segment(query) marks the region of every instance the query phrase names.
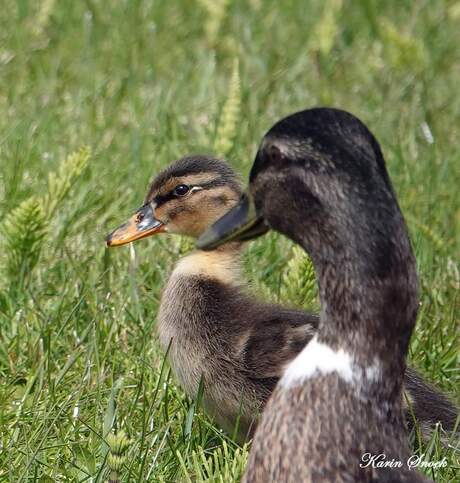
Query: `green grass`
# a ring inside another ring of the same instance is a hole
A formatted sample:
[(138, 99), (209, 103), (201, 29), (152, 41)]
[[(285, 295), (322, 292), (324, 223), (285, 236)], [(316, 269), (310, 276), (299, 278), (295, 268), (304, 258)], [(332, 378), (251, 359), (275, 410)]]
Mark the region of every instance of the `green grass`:
[[(411, 346), (411, 363), (458, 401), (460, 384), (458, 351), (460, 220), (460, 151), (458, 147), (460, 108), (458, 89), (460, 3), (443, 1), (356, 1), (328, 2), (325, 14), (323, 1), (223, 0), (215, 11), (213, 1), (119, 0), (54, 1), (4, 0), (0, 12), (0, 222), (3, 232), (0, 256), (0, 481), (102, 481), (108, 477), (106, 437), (112, 428), (125, 430), (131, 441), (122, 458), (121, 481), (238, 481), (248, 453), (220, 432), (176, 385), (156, 340), (155, 322), (162, 285), (184, 246), (180, 239), (164, 237), (140, 242), (131, 248), (106, 251), (103, 238), (141, 203), (150, 177), (182, 154), (221, 149), (245, 178), (262, 135), (278, 118), (309, 106), (331, 105), (350, 110), (366, 122), (381, 142), (412, 238), (423, 286), (419, 321)], [(256, 280), (265, 296), (284, 299), (297, 291), (284, 288), (291, 244), (272, 234), (250, 245), (247, 261), (248, 276)], [(70, 191), (60, 200), (54, 184), (49, 192), (48, 172), (56, 172), (67, 155), (87, 145), (93, 152), (84, 171), (69, 182)], [(449, 466), (428, 474), (440, 481), (458, 481), (458, 454), (433, 441), (425, 450), (434, 460), (446, 456)], [(7, 224), (18, 239), (17, 244), (4, 233)], [(229, 89), (239, 98), (227, 102)], [(48, 200), (56, 200), (56, 209), (50, 210)]]

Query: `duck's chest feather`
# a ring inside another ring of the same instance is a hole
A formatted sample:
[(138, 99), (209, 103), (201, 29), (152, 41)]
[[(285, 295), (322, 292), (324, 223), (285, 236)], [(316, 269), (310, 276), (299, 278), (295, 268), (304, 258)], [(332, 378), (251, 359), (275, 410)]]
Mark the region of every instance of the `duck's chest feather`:
[(159, 333), (161, 343), (165, 351), (169, 349), (168, 356), (172, 368), (181, 386), (190, 397), (196, 397), (201, 379), (204, 384), (203, 404), (207, 412), (216, 419), (223, 428), (232, 433), (239, 408), (242, 408), (240, 428), (242, 432), (249, 432), (253, 419), (258, 412), (257, 403), (260, 398), (245, 378), (235, 344), (235, 327), (228, 323), (230, 315), (224, 301), (226, 288), (215, 281), (194, 276), (177, 276), (173, 275), (165, 288), (159, 314)]
[[(397, 406), (391, 405), (387, 411), (382, 411), (375, 400), (362, 398), (356, 391), (354, 385), (347, 382), (335, 372), (315, 377), (308, 384), (288, 386), (278, 385), (268, 403), (258, 429), (265, 437), (259, 438), (251, 453), (245, 483), (260, 483), (268, 481), (305, 482), (405, 482), (415, 482), (428, 481), (407, 466), (409, 456), (401, 411)], [(368, 463), (370, 455), (385, 454), (386, 461), (394, 461), (396, 465), (380, 468)]]
[(242, 335), (248, 328), (243, 308), (235, 306), (236, 302), (240, 297), (232, 268), (222, 255), (213, 260), (212, 255), (199, 253), (181, 260), (169, 279), (164, 290), (160, 307), (158, 328), (161, 343), (168, 356), (172, 368), (180, 384), (190, 397), (196, 397), (201, 377), (205, 383), (204, 403), (210, 413), (217, 417), (225, 427), (223, 417), (233, 413), (240, 405), (242, 398), (246, 401), (245, 408), (250, 409), (256, 399), (244, 376), (242, 356), (244, 345), (239, 346)]
[(219, 351), (225, 351), (225, 330), (218, 305), (222, 294), (218, 283), (213, 281), (194, 276), (173, 276), (168, 281), (163, 293), (159, 314), (159, 334), (161, 343), (165, 351), (169, 349), (169, 359), (179, 379), (188, 393), (192, 392), (197, 385), (201, 376), (206, 376), (208, 366), (215, 367), (219, 362), (217, 356)]

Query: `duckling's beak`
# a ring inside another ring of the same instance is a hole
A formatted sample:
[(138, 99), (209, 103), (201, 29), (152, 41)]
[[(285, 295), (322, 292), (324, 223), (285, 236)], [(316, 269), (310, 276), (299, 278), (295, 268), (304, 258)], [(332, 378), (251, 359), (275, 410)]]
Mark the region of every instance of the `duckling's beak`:
[(200, 249), (211, 250), (229, 241), (244, 241), (252, 239), (266, 233), (270, 229), (265, 223), (263, 217), (257, 214), (253, 199), (249, 192), (242, 195), (238, 204), (217, 221), (201, 235), (197, 241), (196, 246)]
[(150, 203), (143, 206), (125, 223), (109, 234), (106, 239), (106, 243), (108, 247), (119, 246), (159, 233), (166, 231), (166, 226), (160, 221), (155, 218), (153, 209)]

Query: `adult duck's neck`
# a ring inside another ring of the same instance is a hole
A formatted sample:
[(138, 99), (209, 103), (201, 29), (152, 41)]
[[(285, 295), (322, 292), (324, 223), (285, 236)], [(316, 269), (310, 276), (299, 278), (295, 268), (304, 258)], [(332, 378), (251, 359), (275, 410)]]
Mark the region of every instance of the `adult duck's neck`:
[[(337, 237), (334, 247), (323, 245), (312, 256), (316, 269), (319, 286), (321, 303), (321, 319), (317, 337), (317, 341), (328, 346), (335, 351), (343, 350), (365, 372), (370, 368), (378, 369), (379, 376), (388, 380), (395, 379), (403, 371), (411, 333), (415, 324), (418, 306), (418, 286), (415, 261), (402, 217), (398, 211), (388, 222), (384, 232), (374, 230), (363, 223), (355, 229), (347, 230), (346, 235), (341, 238)], [(305, 249), (309, 248), (307, 243)]]

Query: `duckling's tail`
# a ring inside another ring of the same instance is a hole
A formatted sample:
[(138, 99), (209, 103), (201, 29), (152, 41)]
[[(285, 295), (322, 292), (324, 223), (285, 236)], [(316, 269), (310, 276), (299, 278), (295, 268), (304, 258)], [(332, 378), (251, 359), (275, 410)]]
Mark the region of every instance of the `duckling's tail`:
[(460, 435), (460, 424), (459, 409), (440, 391), (423, 380), (423, 379), (415, 370), (407, 367), (404, 380), (404, 388), (403, 405), (409, 430), (415, 430), (419, 429), (423, 440), (428, 441), (432, 436), (434, 431), (439, 428), (439, 433), (441, 444), (446, 445)]

